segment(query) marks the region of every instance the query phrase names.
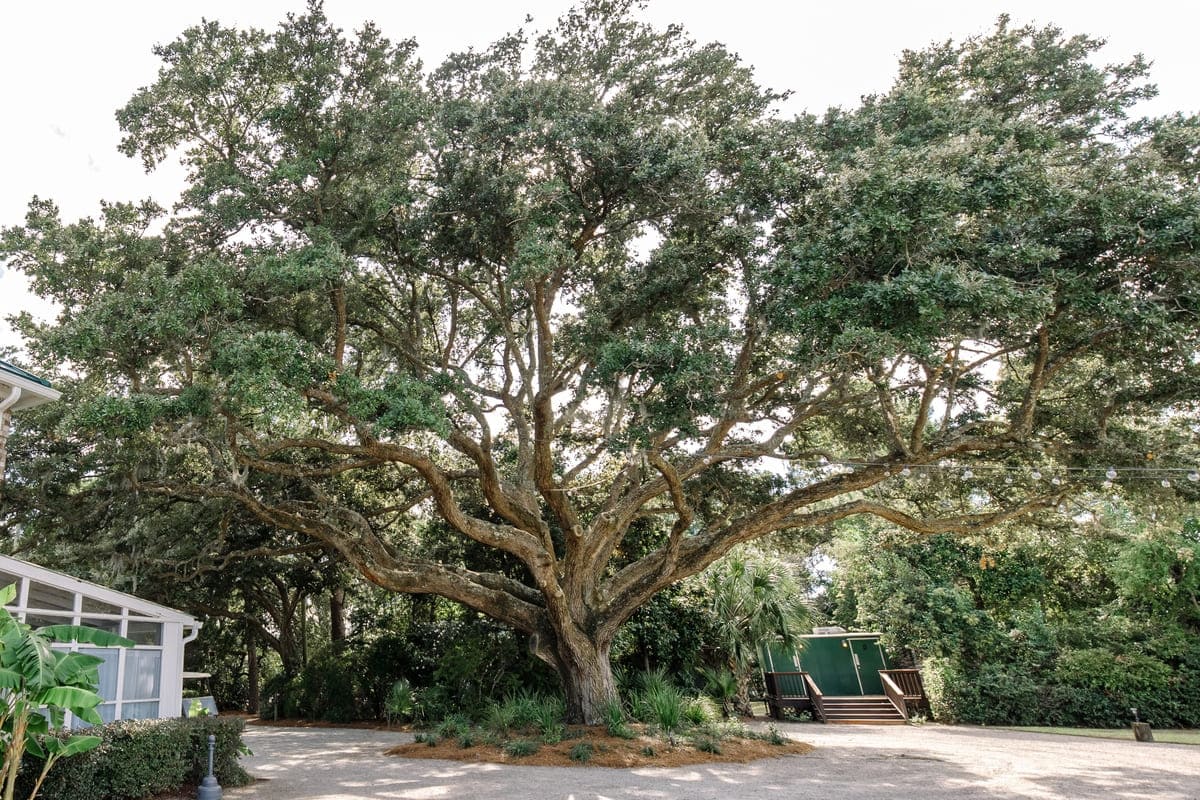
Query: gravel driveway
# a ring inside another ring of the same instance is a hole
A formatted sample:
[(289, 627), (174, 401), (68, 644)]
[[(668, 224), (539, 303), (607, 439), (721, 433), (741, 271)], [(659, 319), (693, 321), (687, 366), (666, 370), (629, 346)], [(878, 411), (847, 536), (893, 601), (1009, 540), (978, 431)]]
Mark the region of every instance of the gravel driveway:
[(950, 726), (830, 726), (815, 724), (782, 724), (779, 729), (794, 738), (814, 744), (817, 749), (809, 755), (736, 764), (664, 769), (544, 768), (383, 757), (383, 749), (411, 739), (409, 734), (347, 729), (254, 727), (247, 730), (245, 740), (254, 752), (245, 765), (260, 781), (252, 786), (224, 791), (227, 800), (382, 800), (452, 798), (463, 800), (510, 800), (514, 798), (553, 798), (557, 800), (616, 800), (620, 798), (652, 798), (666, 800), (780, 800), (795, 798), (918, 798), (925, 800), (972, 798), (1137, 798), (1200, 800), (1200, 748), (1182, 745), (1152, 744)]

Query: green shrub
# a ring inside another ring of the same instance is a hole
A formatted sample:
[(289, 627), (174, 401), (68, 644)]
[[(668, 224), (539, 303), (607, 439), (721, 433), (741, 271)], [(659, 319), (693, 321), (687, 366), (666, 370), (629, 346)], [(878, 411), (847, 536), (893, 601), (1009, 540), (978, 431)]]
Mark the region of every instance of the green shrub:
[(712, 699), (706, 696), (701, 695), (686, 700), (683, 707), (683, 717), (691, 725), (701, 725), (713, 721), (719, 717), (721, 713)]
[(1168, 685), (1171, 675), (1171, 668), (1155, 658), (1135, 653), (1117, 654), (1106, 648), (1092, 648), (1077, 650), (1064, 650), (1059, 656), (1055, 670), (1055, 678), (1063, 684), (1094, 689), (1113, 695), (1131, 695), (1161, 691)]
[(467, 731), (458, 735), (458, 743), (460, 748), (465, 749), (473, 748), (477, 742), (477, 738), (475, 732), (471, 731)]
[[(238, 762), (239, 755), (247, 752), (241, 738), (244, 722), (241, 718), (219, 717), (198, 717), (185, 719), (121, 721), (89, 730), (103, 739), (101, 745), (89, 752), (59, 762), (47, 777), (40, 796), (62, 800), (134, 800), (179, 789), (198, 783), (207, 772), (208, 734), (217, 736), (213, 771), (224, 787), (243, 786), (251, 781)], [(27, 755), (21, 771), (19, 795), (25, 796), (40, 769), (40, 760)]]
[(951, 659), (930, 659), (924, 664), (923, 677), (934, 717), (942, 721), (990, 724), (1119, 727), (1131, 721), (1130, 707), (1137, 707), (1142, 718), (1162, 727), (1185, 725), (1198, 715), (1188, 699), (1200, 697), (1200, 691), (1185, 680), (1192, 674), (1185, 668), (1175, 670), (1155, 657), (1139, 653), (1121, 653), (1105, 648), (1064, 649), (1055, 662), (1052, 673), (1037, 675), (1010, 663), (985, 662), (970, 672)]
[(462, 714), (456, 713), (446, 716), (437, 726), (434, 732), (436, 737), (440, 739), (451, 739), (456, 738), (467, 732), (470, 728), (470, 721)]
[(750, 738), (751, 734), (744, 724), (736, 720), (709, 721), (697, 727), (694, 732), (696, 736), (704, 736), (717, 741), (722, 741), (728, 738)]
[(731, 716), (733, 712), (733, 702), (738, 690), (737, 679), (730, 670), (723, 668), (716, 669), (710, 668), (700, 668), (700, 674), (704, 677), (706, 691), (721, 704), (722, 714), (726, 716)]
[(714, 754), (721, 754), (722, 750), (718, 740), (706, 735), (699, 735), (693, 738), (693, 743), (698, 751)]
[(384, 701), (384, 712), (389, 725), (398, 720), (413, 720), (414, 712), (413, 691), (408, 679), (400, 678), (393, 683)]
[(418, 689), (413, 692), (413, 711), (414, 721), (428, 724), (441, 719), (456, 710), (456, 704), (451, 693), (444, 687), (435, 685)]
[(349, 722), (360, 718), (365, 713), (360, 709), (354, 677), (359, 674), (354, 655), (343, 643), (323, 651), (310, 660), (301, 674), (298, 682), (299, 696), (297, 700), (298, 708), (306, 718), (335, 722)]
[(484, 726), (488, 731), (501, 736), (507, 733), (514, 726), (515, 710), (511, 704), (504, 702), (499, 704), (495, 703), (488, 706), (485, 712), (483, 722)]

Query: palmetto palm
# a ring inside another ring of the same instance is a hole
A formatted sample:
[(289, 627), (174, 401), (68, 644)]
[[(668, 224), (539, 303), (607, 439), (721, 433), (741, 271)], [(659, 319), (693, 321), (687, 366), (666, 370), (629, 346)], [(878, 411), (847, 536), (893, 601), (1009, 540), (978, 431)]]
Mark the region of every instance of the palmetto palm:
[(729, 670), (736, 676), (738, 689), (733, 703), (740, 713), (749, 714), (748, 690), (750, 673), (761, 645), (774, 642), (794, 647), (810, 623), (811, 615), (802, 590), (791, 567), (780, 559), (750, 548), (735, 551), (709, 569), (706, 575), (712, 598), (711, 605), (720, 642), (727, 654)]
[(44, 759), (43, 768), (27, 800), (34, 800), (46, 775), (58, 759), (86, 751), (100, 744), (100, 736), (72, 735), (64, 739), (40, 736), (62, 726), (68, 711), (84, 722), (97, 725), (103, 722), (95, 709), (103, 700), (97, 693), (99, 657), (53, 649), (53, 643), (78, 642), (104, 647), (132, 646), (133, 642), (108, 632), (82, 626), (58, 625), (35, 629), (13, 617), (4, 606), (12, 602), (16, 594), (15, 585), (0, 588), (0, 745), (3, 749), (0, 782), (3, 800), (14, 800), (16, 780), (26, 750)]

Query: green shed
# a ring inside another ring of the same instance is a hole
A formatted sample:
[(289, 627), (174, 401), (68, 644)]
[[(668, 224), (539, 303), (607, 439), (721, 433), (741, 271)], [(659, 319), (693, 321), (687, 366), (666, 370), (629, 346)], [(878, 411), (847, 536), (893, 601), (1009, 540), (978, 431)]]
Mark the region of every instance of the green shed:
[(770, 673), (807, 672), (825, 696), (864, 696), (885, 694), (878, 671), (890, 669), (891, 660), (880, 643), (880, 634), (876, 632), (839, 632), (814, 634), (802, 636), (800, 645), (795, 651), (779, 645), (769, 645), (764, 649), (763, 670)]
[(799, 646), (794, 649), (775, 644), (764, 646), (760, 651), (766, 700), (771, 717), (782, 720), (784, 712), (811, 713), (815, 719), (828, 723), (863, 724), (902, 724), (915, 713), (928, 712), (928, 701), (918, 669), (892, 669), (891, 659), (882, 646), (878, 632), (850, 632), (840, 628), (816, 628), (813, 634), (800, 637)]

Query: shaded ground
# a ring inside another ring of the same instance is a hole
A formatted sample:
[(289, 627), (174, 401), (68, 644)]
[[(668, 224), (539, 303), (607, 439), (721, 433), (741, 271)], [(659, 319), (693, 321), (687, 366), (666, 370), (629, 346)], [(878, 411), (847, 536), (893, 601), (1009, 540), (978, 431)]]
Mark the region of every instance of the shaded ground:
[(411, 734), (348, 729), (255, 727), (246, 731), (246, 742), (255, 754), (244, 762), (252, 775), (265, 780), (249, 787), (225, 790), (226, 800), (390, 800), (552, 798), (556, 800), (617, 800), (624, 797), (663, 800), (757, 800), (774, 797), (835, 799), (916, 798), (923, 800), (956, 800), (963, 798), (1106, 798), (1200, 800), (1200, 752), (1195, 747), (1024, 733), (990, 728), (927, 726), (832, 726), (784, 723), (778, 726), (785, 734), (817, 746), (810, 754), (738, 764), (715, 764), (674, 768), (560, 768), (397, 758), (383, 755), (384, 750), (412, 740)]
[[(497, 746), (477, 743), (465, 749), (455, 740), (443, 740), (434, 745), (422, 742), (398, 745), (386, 751), (386, 755), (414, 758), (500, 763), (526, 766), (595, 767), (633, 768), (638, 767), (678, 767), (720, 762), (744, 763), (763, 759), (806, 754), (812, 746), (788, 739), (776, 745), (764, 740), (727, 738), (710, 744), (717, 752), (699, 750), (685, 737), (676, 737), (675, 745), (656, 737), (638, 736), (630, 740), (609, 735), (602, 726), (587, 727), (573, 726), (567, 732), (567, 738), (555, 744), (536, 743), (536, 752), (519, 756), (511, 754)], [(573, 758), (571, 753), (581, 746), (587, 749), (587, 759)]]

